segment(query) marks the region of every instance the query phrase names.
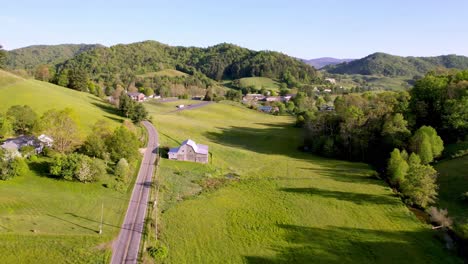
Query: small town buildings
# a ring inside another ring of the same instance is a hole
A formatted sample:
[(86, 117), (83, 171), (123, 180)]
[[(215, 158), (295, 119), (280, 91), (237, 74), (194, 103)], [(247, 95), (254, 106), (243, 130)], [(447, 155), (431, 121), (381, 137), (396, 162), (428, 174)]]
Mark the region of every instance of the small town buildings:
[(169, 159), (174, 160), (185, 161), (189, 161), (201, 163), (208, 163), (208, 157), (209, 153), (207, 145), (197, 144), (192, 140), (188, 139), (183, 142), (182, 145), (176, 148), (171, 148), (168, 153)]
[(180, 105), (175, 106), (180, 109), (185, 107), (185, 105), (182, 104)]
[(323, 92), (326, 93), (330, 93), (333, 91), (330, 89), (324, 89)]
[(260, 101), (265, 99), (267, 97), (261, 94), (247, 94), (243, 97), (243, 101)]
[(21, 157), (20, 150), (24, 147), (31, 146), (34, 148), (34, 152), (37, 154), (41, 153), (45, 147), (52, 147), (53, 143), (53, 138), (43, 134), (36, 138), (33, 136), (21, 136), (14, 138), (6, 139), (0, 147), (7, 151), (13, 157)]
[(127, 96), (128, 96), (133, 100), (139, 102), (141, 102), (145, 100), (145, 95), (143, 93), (135, 92), (127, 92)]

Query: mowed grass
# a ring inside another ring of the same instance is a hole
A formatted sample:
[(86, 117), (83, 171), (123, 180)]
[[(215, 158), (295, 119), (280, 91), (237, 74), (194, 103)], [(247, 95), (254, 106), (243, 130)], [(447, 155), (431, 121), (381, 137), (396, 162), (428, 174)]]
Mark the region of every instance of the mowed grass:
[[(44, 170), (46, 159), (43, 158), (29, 166), (33, 169), (29, 175), (17, 177), (8, 181), (0, 182), (0, 253), (2, 257), (2, 263), (105, 263), (110, 255), (111, 240), (116, 237), (128, 203), (128, 193), (120, 193), (110, 188), (106, 188), (101, 184), (110, 182), (110, 178), (105, 178), (98, 182), (85, 184), (52, 179), (38, 172)], [(98, 234), (100, 222), (102, 205), (104, 205), (103, 218), (103, 236)]]
[(0, 71), (0, 112), (5, 112), (10, 107), (14, 105), (28, 105), (40, 115), (46, 111), (52, 109), (59, 109), (69, 108), (73, 109), (77, 121), (83, 133), (89, 133), (93, 124), (100, 119), (108, 119), (113, 124), (119, 124), (123, 119), (117, 115), (114, 109), (110, 106), (106, 104), (100, 99), (88, 93), (79, 92), (49, 83), (30, 79), (22, 79), (18, 77), (11, 81), (11, 77), (2, 77), (9, 74), (1, 71)]
[[(173, 147), (187, 138), (209, 145), (212, 158), (208, 165), (162, 160), (159, 175), (161, 186), (159, 206), (162, 211), (160, 219), (160, 240), (169, 248), (169, 255), (164, 263), (459, 263), (457, 259), (444, 250), (442, 243), (435, 240), (429, 226), (420, 223), (383, 182), (370, 176), (373, 172), (365, 164), (326, 159), (299, 152), (302, 130), (292, 127), (294, 121), (291, 117), (265, 115), (234, 104), (219, 103), (192, 110), (168, 114), (158, 105), (147, 105), (159, 131), (162, 145)], [(203, 191), (200, 186), (204, 181), (230, 178), (234, 175), (236, 179), (214, 191)]]
[(439, 183), (439, 207), (448, 209), (449, 216), (453, 218), (455, 231), (465, 238), (468, 238), (468, 201), (462, 199), (462, 193), (468, 192), (468, 156), (458, 158), (439, 162), (435, 167), (439, 173), (438, 181)]
[[(129, 192), (119, 192), (103, 186), (113, 180), (104, 175), (98, 182), (86, 184), (59, 180), (47, 177), (49, 159), (41, 157), (37, 162), (29, 163), (31, 172), (27, 175), (0, 182), (0, 263), (107, 263), (110, 255), (110, 243), (116, 237), (128, 203)], [(115, 126), (119, 125), (121, 118), (113, 114), (112, 109), (94, 96), (43, 82), (19, 78), (0, 71), (0, 111), (4, 112), (12, 105), (29, 105), (39, 114), (52, 108), (61, 109), (66, 107), (74, 109), (83, 137), (91, 132), (92, 125), (99, 119), (107, 119)], [(102, 204), (104, 204), (103, 235), (98, 235)]]
[(280, 86), (280, 83), (270, 78), (264, 77), (245, 77), (247, 78), (243, 78), (239, 79), (241, 87), (246, 87), (253, 86), (257, 89), (266, 88), (264, 89), (271, 90), (279, 90)]

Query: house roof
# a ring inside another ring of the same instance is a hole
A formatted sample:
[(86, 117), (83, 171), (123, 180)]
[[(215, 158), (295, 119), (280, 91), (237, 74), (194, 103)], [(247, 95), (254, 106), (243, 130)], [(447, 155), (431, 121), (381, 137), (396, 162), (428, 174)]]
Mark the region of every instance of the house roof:
[(136, 92), (127, 92), (127, 95), (130, 96), (139, 96), (140, 94), (143, 95), (142, 93)]
[(2, 148), (7, 149), (13, 150), (15, 149), (19, 149), (24, 146), (30, 145), (34, 145), (35, 138), (31, 136), (20, 136), (16, 138), (7, 139), (1, 146)]
[[(196, 144), (193, 140), (189, 139), (188, 139), (183, 142), (182, 142), (181, 146), (188, 145), (192, 147), (197, 154), (208, 154), (208, 149), (209, 149), (207, 145), (200, 144)], [(176, 147), (178, 148), (171, 148), (169, 151), (169, 153), (176, 153), (179, 151), (180, 147)]]

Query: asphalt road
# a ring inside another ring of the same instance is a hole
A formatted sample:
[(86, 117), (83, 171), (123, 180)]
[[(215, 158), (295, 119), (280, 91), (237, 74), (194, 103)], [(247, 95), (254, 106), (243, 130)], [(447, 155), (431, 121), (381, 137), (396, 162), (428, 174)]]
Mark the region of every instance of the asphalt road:
[(147, 210), (151, 182), (154, 170), (154, 163), (157, 155), (158, 139), (158, 135), (156, 130), (152, 124), (144, 120), (142, 123), (148, 132), (148, 142), (131, 197), (124, 221), (117, 239), (113, 244), (113, 251), (111, 261), (112, 264), (132, 263), (137, 263), (139, 249), (144, 225), (145, 217)]
[(179, 108), (175, 110), (168, 112), (167, 113), (167, 114), (181, 111), (194, 109), (205, 106), (214, 102), (210, 101), (203, 101), (203, 102), (196, 104), (188, 105), (182, 108)]

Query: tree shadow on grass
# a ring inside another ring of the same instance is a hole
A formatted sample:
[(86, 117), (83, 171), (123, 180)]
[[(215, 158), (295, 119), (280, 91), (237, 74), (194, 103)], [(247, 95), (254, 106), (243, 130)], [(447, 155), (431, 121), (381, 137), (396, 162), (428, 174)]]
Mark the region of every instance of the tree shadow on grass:
[(293, 225), (278, 225), (285, 233), (282, 243), (277, 243), (285, 246), (276, 246), (270, 249), (276, 252), (276, 257), (250, 256), (244, 257), (246, 263), (352, 263), (460, 263), (459, 259), (443, 249), (443, 244), (435, 239), (433, 231), (429, 229), (421, 229), (417, 231), (388, 231), (328, 226), (321, 228), (308, 227)]
[[(117, 108), (116, 108), (111, 105), (107, 104), (103, 102), (92, 102), (93, 105), (99, 108), (105, 112), (112, 115), (119, 116), (120, 114)], [(106, 115), (105, 116), (105, 117), (113, 120), (122, 122), (123, 118), (121, 119), (119, 119), (119, 118)]]
[(266, 126), (265, 128), (240, 127), (232, 126), (228, 128), (222, 127), (217, 128), (221, 132), (206, 132), (205, 136), (212, 141), (223, 145), (240, 148), (259, 153), (270, 154), (280, 154), (295, 157), (300, 157), (295, 153), (300, 154), (297, 150), (298, 146), (297, 135), (292, 134), (287, 130), (297, 129), (290, 126), (275, 124), (260, 124)]
[(291, 193), (302, 194), (327, 198), (345, 201), (352, 202), (356, 204), (379, 204), (398, 205), (402, 203), (398, 198), (387, 195), (376, 195), (364, 193), (356, 193), (350, 192), (334, 191), (316, 188), (309, 187), (307, 188), (282, 188), (279, 190)]

